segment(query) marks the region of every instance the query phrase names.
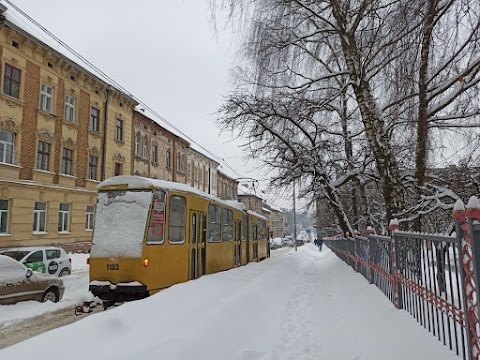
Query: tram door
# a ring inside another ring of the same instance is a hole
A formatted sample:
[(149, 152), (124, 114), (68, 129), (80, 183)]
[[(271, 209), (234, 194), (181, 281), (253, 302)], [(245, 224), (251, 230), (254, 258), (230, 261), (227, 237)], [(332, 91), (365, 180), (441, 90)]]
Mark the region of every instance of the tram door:
[(206, 264), (206, 248), (207, 228), (206, 230), (207, 225), (207, 221), (206, 214), (202, 212), (198, 212), (198, 228), (199, 230), (197, 240), (197, 278), (202, 276), (205, 274)]
[(234, 266), (236, 267), (241, 266), (241, 222), (239, 221), (235, 221), (235, 227), (234, 248)]
[(189, 251), (189, 279), (195, 279), (200, 277), (205, 274), (206, 256), (206, 251), (205, 247), (206, 241), (206, 216), (203, 212), (191, 211), (190, 218), (191, 231)]
[(253, 243), (253, 259), (254, 261), (258, 261), (258, 227), (257, 225), (253, 225), (252, 227), (253, 237), (252, 235)]
[(191, 211), (190, 218), (190, 232), (189, 255), (189, 280), (196, 279), (198, 276), (198, 269), (197, 258), (199, 238), (199, 228), (200, 230), (199, 221), (199, 217), (197, 212)]

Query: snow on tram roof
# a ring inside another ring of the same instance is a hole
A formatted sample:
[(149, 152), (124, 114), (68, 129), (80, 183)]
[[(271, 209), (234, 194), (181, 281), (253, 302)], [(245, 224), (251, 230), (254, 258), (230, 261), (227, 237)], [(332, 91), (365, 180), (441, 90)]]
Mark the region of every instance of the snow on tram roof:
[[(152, 187), (176, 191), (193, 193), (204, 198), (244, 211), (246, 208), (244, 204), (238, 201), (232, 200), (223, 200), (192, 187), (186, 184), (179, 183), (131, 175), (120, 175), (108, 179), (100, 183), (96, 188), (100, 191), (111, 186), (115, 186), (122, 185), (127, 186), (128, 189), (151, 189)], [(261, 217), (261, 215), (255, 214), (257, 216)]]

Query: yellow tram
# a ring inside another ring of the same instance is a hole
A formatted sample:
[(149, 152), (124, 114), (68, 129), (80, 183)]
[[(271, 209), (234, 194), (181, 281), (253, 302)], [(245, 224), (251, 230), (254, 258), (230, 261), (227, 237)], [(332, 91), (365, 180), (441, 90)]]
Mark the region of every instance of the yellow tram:
[(143, 298), (169, 286), (197, 278), (204, 275), (226, 270), (255, 261), (259, 261), (269, 256), (268, 221), (265, 217), (250, 211), (246, 211), (244, 205), (237, 201), (225, 201), (183, 184), (135, 176), (117, 176), (102, 182), (98, 187), (99, 191), (90, 261), (90, 280), (89, 289), (95, 295), (106, 301), (123, 301)]

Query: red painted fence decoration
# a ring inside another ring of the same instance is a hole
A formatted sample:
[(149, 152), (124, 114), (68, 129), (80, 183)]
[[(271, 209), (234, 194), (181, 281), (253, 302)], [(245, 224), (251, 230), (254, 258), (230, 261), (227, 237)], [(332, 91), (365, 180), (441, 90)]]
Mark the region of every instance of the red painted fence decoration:
[(406, 310), (423, 326), (458, 355), (462, 356), (465, 360), (480, 360), (480, 332), (478, 286), (480, 279), (480, 203), (477, 198), (471, 197), (466, 211), (461, 201), (456, 202), (452, 216), (456, 224), (456, 233), (452, 235), (410, 233), (399, 231), (399, 222), (395, 218), (389, 223), (390, 237), (375, 235), (372, 227), (367, 228), (365, 236), (325, 238), (325, 244), (343, 260), (349, 264), (383, 292), (397, 308)]

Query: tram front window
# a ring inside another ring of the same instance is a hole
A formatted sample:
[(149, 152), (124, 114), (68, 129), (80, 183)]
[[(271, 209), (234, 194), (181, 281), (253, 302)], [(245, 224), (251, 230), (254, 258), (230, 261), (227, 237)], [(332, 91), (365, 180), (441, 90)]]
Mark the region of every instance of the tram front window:
[(135, 191), (116, 190), (112, 191), (101, 191), (98, 195), (98, 202), (95, 221), (95, 226), (91, 252), (91, 257), (126, 257), (133, 258), (141, 256), (145, 230), (147, 223), (150, 206), (152, 202), (153, 195), (152, 191)]

